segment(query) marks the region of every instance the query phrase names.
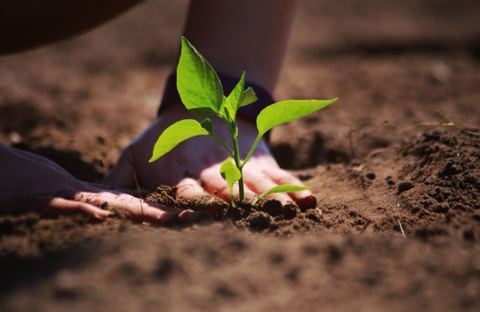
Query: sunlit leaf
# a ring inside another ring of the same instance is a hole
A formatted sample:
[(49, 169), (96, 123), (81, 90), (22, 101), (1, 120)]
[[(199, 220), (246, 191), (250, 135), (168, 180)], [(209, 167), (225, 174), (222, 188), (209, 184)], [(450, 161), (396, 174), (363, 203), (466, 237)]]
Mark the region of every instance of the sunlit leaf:
[(228, 113), (227, 117), (231, 118), (231, 122), (235, 120), (237, 111), (243, 94), (245, 82), (245, 71), (243, 71), (242, 75), (239, 81), (225, 100), (222, 105), (227, 111)]
[(236, 167), (232, 159), (229, 157), (222, 163), (220, 169), (220, 173), (227, 183), (229, 190), (229, 192), (232, 196), (233, 192), (233, 187), (236, 182), (241, 179), (241, 174), (240, 170)]
[(196, 120), (192, 119), (185, 119), (177, 122), (171, 125), (163, 131), (157, 140), (154, 146), (152, 155), (149, 162), (153, 162), (155, 161), (170, 151), (179, 144), (184, 141), (193, 137), (204, 135), (208, 135), (209, 133), (202, 125), (201, 123)]
[(218, 112), (223, 100), (223, 91), (220, 80), (211, 65), (205, 59), (185, 37), (182, 37), (181, 44), (181, 52), (179, 62), (177, 68), (177, 88), (181, 99), (186, 108), (192, 112), (203, 116), (213, 114)]
[(239, 106), (240, 107), (246, 106), (253, 103), (257, 101), (257, 97), (254, 91), (251, 87), (248, 87), (242, 94), (240, 101)]
[(300, 118), (308, 115), (314, 112), (324, 108), (334, 103), (338, 99), (325, 100), (291, 100), (281, 101), (268, 106), (261, 111), (257, 117), (256, 123), (260, 135), (262, 135), (274, 127)]
[(296, 192), (309, 189), (309, 187), (291, 184), (282, 184), (284, 185), (280, 185), (273, 187), (269, 190), (263, 193), (262, 195), (265, 196), (275, 193), (289, 193)]
[(278, 193), (291, 193), (309, 189), (309, 187), (291, 184), (282, 184), (284, 185), (280, 185), (273, 187), (267, 191), (261, 194), (255, 199), (254, 204), (259, 200), (271, 194)]

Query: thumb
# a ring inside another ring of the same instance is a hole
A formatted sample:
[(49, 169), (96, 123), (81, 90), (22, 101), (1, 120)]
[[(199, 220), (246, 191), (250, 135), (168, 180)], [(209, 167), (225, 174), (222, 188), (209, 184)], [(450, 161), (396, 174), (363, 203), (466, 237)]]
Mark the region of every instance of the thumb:
[(119, 188), (131, 189), (137, 185), (136, 178), (136, 174), (134, 165), (133, 160), (133, 156), (131, 148), (127, 147), (122, 153), (118, 162), (117, 163), (102, 182), (107, 185), (113, 186)]

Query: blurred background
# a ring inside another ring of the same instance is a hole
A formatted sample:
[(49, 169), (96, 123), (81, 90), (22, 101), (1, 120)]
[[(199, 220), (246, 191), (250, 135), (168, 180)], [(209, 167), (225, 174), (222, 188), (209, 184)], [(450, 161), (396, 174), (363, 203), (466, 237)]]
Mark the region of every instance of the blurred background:
[[(401, 140), (404, 135), (403, 129), (424, 122), (435, 122), (437, 108), (463, 126), (474, 127), (479, 124), (480, 74), (480, 3), (475, 0), (341, 0), (300, 0), (287, 58), (276, 93), (276, 98), (322, 98), (339, 97), (340, 101), (334, 108), (273, 132), (273, 146), (282, 165), (288, 168), (306, 168), (320, 163), (345, 162)], [(188, 1), (155, 0), (146, 2), (117, 19), (75, 39), (24, 53), (0, 57), (0, 141), (40, 152), (60, 162), (81, 178), (98, 179), (115, 161), (121, 149), (154, 118), (166, 77), (173, 68), (179, 39), (186, 13)]]

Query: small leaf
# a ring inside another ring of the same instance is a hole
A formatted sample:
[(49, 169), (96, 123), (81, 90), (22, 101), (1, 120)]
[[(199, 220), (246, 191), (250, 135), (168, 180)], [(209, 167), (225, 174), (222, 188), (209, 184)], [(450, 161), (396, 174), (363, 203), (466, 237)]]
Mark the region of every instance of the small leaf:
[(266, 196), (275, 193), (285, 193), (285, 192), (289, 193), (296, 192), (309, 189), (309, 187), (291, 184), (282, 184), (284, 185), (279, 185), (271, 188), (271, 189), (266, 192), (265, 192), (261, 195)]
[(300, 118), (308, 115), (314, 112), (324, 108), (334, 103), (338, 99), (325, 100), (291, 100), (281, 101), (268, 106), (261, 111), (256, 120), (259, 133), (261, 136), (274, 127)]
[(233, 185), (241, 178), (241, 174), (240, 170), (236, 167), (232, 159), (233, 158), (228, 157), (222, 164), (220, 168), (220, 173), (227, 183), (232, 200), (232, 204), (233, 202)]
[(261, 194), (254, 200), (253, 204), (256, 204), (260, 199), (264, 198), (264, 197), (274, 193), (291, 193), (309, 189), (309, 187), (291, 184), (282, 184), (284, 185), (280, 185), (273, 187), (267, 191)]
[(244, 91), (245, 79), (245, 72), (244, 70), (239, 81), (225, 100), (222, 105), (222, 109), (223, 107), (227, 110), (228, 114), (224, 117), (228, 117), (232, 119), (229, 121), (234, 121), (236, 118), (236, 114)]
[(217, 113), (223, 100), (223, 91), (220, 80), (212, 67), (205, 59), (185, 37), (182, 37), (181, 44), (181, 52), (179, 62), (177, 68), (177, 88), (181, 99), (186, 108), (194, 113), (204, 116)]
[(157, 140), (154, 146), (152, 155), (149, 162), (153, 162), (155, 161), (170, 151), (179, 144), (184, 141), (193, 137), (203, 135), (208, 135), (209, 133), (197, 120), (191, 119), (185, 119), (177, 122), (171, 125), (163, 131)]
[(254, 91), (251, 87), (248, 87), (242, 94), (240, 101), (239, 107), (247, 106), (248, 105), (253, 103), (257, 101), (258, 99)]

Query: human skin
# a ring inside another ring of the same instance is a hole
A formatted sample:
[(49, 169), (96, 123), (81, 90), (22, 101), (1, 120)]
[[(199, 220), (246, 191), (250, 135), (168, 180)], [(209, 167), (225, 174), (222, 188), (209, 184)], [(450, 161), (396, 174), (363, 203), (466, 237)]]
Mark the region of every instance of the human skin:
[[(201, 214), (191, 211), (184, 211), (150, 203), (127, 194), (100, 186), (96, 186), (76, 179), (55, 163), (41, 156), (0, 144), (0, 190), (0, 213), (18, 213), (30, 210), (34, 207), (36, 211), (44, 215), (53, 215), (74, 212), (81, 212), (100, 220), (106, 219), (114, 210), (128, 215), (133, 219), (155, 223), (167, 223), (175, 219), (187, 222), (193, 221)], [(100, 207), (108, 208), (108, 210), (102, 209)]]
[[(184, 34), (218, 72), (239, 78), (243, 70), (247, 70), (247, 78), (270, 92), (275, 88), (285, 53), (296, 2), (292, 0), (243, 0), (240, 6), (238, 1), (213, 0), (195, 0), (190, 3)], [(198, 137), (181, 144), (168, 154), (152, 164), (148, 163), (153, 145), (161, 132), (172, 123), (183, 118), (192, 118), (186, 112), (181, 103), (167, 103), (167, 107), (152, 125), (125, 149), (117, 165), (112, 171), (107, 180), (111, 184), (122, 187), (133, 187), (132, 172), (135, 168), (142, 186), (152, 189), (160, 184), (177, 184), (179, 197), (188, 198), (196, 197), (208, 192), (228, 200), (228, 186), (219, 173), (219, 165), (227, 156), (222, 147), (209, 137)], [(244, 169), (244, 176), (247, 197), (264, 192), (276, 185), (290, 183), (302, 185), (300, 181), (284, 170), (280, 169), (264, 141), (259, 144), (256, 152)], [(244, 157), (257, 135), (253, 121), (239, 120), (240, 134), (240, 150)], [(285, 194), (274, 194), (270, 196), (284, 203), (294, 200), (303, 205), (314, 205), (314, 199), (310, 191), (306, 190), (289, 195)], [(217, 122), (214, 127), (216, 133), (228, 143), (229, 137), (229, 129)]]
[(146, 0), (142, 0), (30, 0), (0, 0), (0, 54), (12, 53), (63, 40), (85, 32), (119, 15), (130, 8)]
[[(237, 1), (207, 0), (192, 0), (189, 10), (185, 33), (221, 73), (238, 76), (242, 69), (247, 69), (250, 79), (270, 91), (274, 89), (284, 55), (290, 26), (293, 16), (294, 0), (242, 0), (242, 6), (237, 6)], [(54, 163), (42, 157), (0, 144), (0, 205), (20, 211), (34, 206), (43, 212), (65, 213), (73, 211), (80, 211), (99, 219), (107, 218), (111, 213), (99, 208), (106, 203), (110, 208), (124, 211), (133, 218), (153, 222), (167, 222), (176, 217), (188, 222), (193, 220), (199, 215), (189, 211), (184, 212), (166, 207), (152, 204), (108, 187), (93, 185), (76, 179)], [(160, 184), (177, 184), (179, 198), (192, 198), (209, 192), (224, 198), (228, 197), (226, 184), (219, 174), (218, 165), (226, 156), (217, 144), (205, 138), (198, 138), (185, 143), (161, 160), (153, 164), (147, 163), (155, 140), (164, 128), (185, 115), (181, 103), (171, 103), (162, 115), (153, 122), (151, 126), (124, 150), (120, 159), (105, 182), (114, 187), (134, 188), (136, 176), (141, 186), (148, 189), (153, 189)], [(58, 0), (0, 0), (0, 33), (3, 37), (13, 39), (0, 41), (0, 53), (16, 51), (63, 39), (85, 31), (102, 22), (117, 15), (140, 1), (78, 1), (70, 2)], [(289, 183), (302, 184), (297, 179), (278, 167), (265, 142), (261, 142), (256, 152), (244, 170), (248, 196), (261, 193), (275, 185)], [(241, 141), (239, 146), (244, 154), (256, 135), (253, 123), (240, 120)], [(310, 190), (291, 194), (276, 194), (271, 196), (283, 202), (294, 200), (309, 205), (312, 198)], [(217, 127), (220, 136), (226, 138), (227, 132), (225, 127)], [(99, 3), (102, 10), (91, 10)], [(37, 28), (29, 34), (30, 26)], [(86, 14), (90, 18), (83, 19), (81, 14)]]

